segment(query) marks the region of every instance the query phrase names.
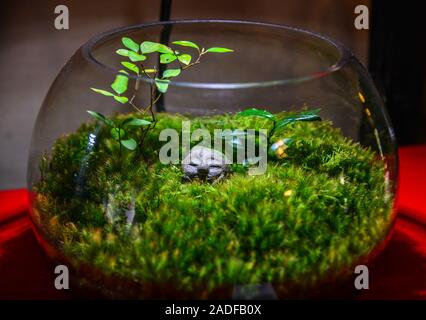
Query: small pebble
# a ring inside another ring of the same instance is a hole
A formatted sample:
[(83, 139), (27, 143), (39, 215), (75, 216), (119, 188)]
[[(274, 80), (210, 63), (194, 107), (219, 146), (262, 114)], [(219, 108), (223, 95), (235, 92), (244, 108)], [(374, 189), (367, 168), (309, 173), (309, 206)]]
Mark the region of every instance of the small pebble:
[(284, 196), (286, 197), (290, 197), (292, 195), (293, 191), (292, 190), (288, 190), (284, 192)]

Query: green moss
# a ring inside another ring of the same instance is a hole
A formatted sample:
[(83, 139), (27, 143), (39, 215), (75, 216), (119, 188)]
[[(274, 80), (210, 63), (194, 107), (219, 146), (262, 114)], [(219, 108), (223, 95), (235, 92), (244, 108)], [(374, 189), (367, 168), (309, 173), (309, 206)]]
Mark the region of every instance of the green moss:
[[(181, 129), (181, 121), (188, 119), (180, 115), (159, 114), (157, 126), (146, 137), (142, 156), (135, 152), (125, 152), (119, 162), (117, 158), (117, 146), (101, 128), (99, 144), (89, 156), (84, 191), (77, 197), (75, 191), (76, 177), (86, 151), (88, 134), (95, 129), (95, 124), (85, 124), (77, 131), (58, 140), (42, 172), (43, 179), (36, 187), (41, 224), (65, 252), (86, 263), (93, 264), (105, 271), (145, 283), (171, 284), (179, 290), (191, 291), (200, 288), (207, 292), (226, 285), (271, 282), (277, 285), (311, 286), (324, 277), (336, 274), (370, 252), (384, 236), (388, 228), (391, 202), (386, 193), (384, 164), (375, 153), (346, 138), (327, 121), (294, 123), (271, 142), (287, 136), (295, 140), (286, 151), (288, 158), (275, 161), (269, 160), (266, 174), (249, 177), (244, 166), (234, 163), (230, 177), (214, 185), (200, 182), (183, 182), (180, 165), (164, 165), (158, 162), (158, 151), (162, 144), (157, 137), (163, 128)], [(259, 119), (223, 115), (208, 118), (192, 119), (191, 130), (202, 126), (212, 131), (217, 128), (268, 128), (268, 122)], [(121, 207), (125, 209), (135, 199), (136, 222), (130, 228), (123, 222), (110, 225), (105, 218), (105, 204), (108, 194), (114, 194)], [(132, 134), (139, 137), (136, 129)]]

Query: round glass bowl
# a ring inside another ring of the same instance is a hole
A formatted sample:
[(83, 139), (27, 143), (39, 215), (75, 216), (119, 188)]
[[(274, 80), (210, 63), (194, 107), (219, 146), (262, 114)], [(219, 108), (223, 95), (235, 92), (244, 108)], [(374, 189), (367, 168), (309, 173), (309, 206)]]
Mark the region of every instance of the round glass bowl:
[[(279, 25), (236, 21), (200, 21), (196, 20), (145, 24), (114, 30), (95, 37), (81, 47), (60, 72), (49, 91), (39, 113), (32, 140), (28, 171), (34, 230), (51, 257), (73, 269), (70, 280), (103, 296), (121, 298), (275, 298), (323, 296), (346, 282), (353, 284), (353, 269), (358, 264), (368, 262), (387, 237), (394, 218), (393, 208), (396, 176), (396, 152), (394, 135), (382, 102), (367, 71), (348, 50), (323, 36)], [(204, 146), (197, 146), (196, 135), (204, 137)]]

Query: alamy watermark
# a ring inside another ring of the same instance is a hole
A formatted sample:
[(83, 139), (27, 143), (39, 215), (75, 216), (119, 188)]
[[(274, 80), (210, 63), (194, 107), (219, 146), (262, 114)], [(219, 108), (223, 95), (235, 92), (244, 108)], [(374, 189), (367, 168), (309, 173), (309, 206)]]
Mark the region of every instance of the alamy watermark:
[[(357, 265), (354, 270), (355, 277), (354, 282), (354, 287), (358, 290), (366, 290), (370, 289), (369, 280), (369, 268), (365, 265)], [(63, 265), (56, 265), (54, 272), (57, 275), (54, 281), (54, 285), (57, 290), (69, 290), (69, 270), (67, 266)], [(263, 294), (261, 295), (264, 296), (267, 292), (267, 296), (273, 299), (277, 299), (272, 288), (273, 287), (269, 287), (264, 285), (255, 285), (256, 290), (262, 289)], [(238, 285), (237, 288), (239, 290), (241, 289)], [(250, 288), (252, 289), (252, 285)], [(265, 292), (265, 288), (267, 289)]]
[(67, 266), (63, 265), (57, 265), (55, 268), (54, 273), (59, 275), (55, 277), (54, 284), (54, 285), (57, 290), (65, 290), (69, 289), (69, 271)]
[(190, 164), (194, 159), (185, 156), (190, 152), (192, 143), (197, 142), (196, 146), (200, 146), (221, 152), (225, 155), (224, 160), (225, 164), (244, 164), (249, 166), (248, 173), (251, 175), (260, 175), (266, 173), (267, 163), (268, 142), (267, 139), (267, 129), (237, 129), (233, 130), (229, 129), (214, 129), (213, 136), (209, 130), (200, 128), (196, 129), (191, 132), (191, 121), (183, 121), (182, 124), (181, 136), (177, 130), (169, 128), (162, 130), (159, 136), (160, 141), (166, 142), (161, 148), (159, 154), (159, 159), (162, 164)]
[(56, 15), (54, 21), (54, 25), (57, 30), (68, 30), (69, 28), (69, 10), (67, 6), (65, 5), (57, 5), (54, 10), (54, 14)]
[(354, 270), (354, 274), (358, 275), (356, 276), (354, 281), (354, 285), (357, 290), (366, 290), (370, 289), (369, 282), (369, 270), (367, 266), (365, 265), (357, 265)]
[(354, 25), (357, 30), (368, 30), (369, 28), (369, 8), (365, 5), (357, 5), (354, 10), (354, 13), (358, 16), (356, 16), (354, 21)]

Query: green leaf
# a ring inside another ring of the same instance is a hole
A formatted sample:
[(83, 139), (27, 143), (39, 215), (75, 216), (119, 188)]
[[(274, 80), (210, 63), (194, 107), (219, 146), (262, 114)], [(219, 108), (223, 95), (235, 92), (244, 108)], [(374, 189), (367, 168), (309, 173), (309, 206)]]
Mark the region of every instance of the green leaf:
[(128, 84), (128, 80), (129, 80), (127, 76), (122, 74), (129, 74), (124, 70), (120, 70), (116, 77), (114, 81), (111, 85), (111, 88), (119, 95), (123, 94), (127, 89)]
[(151, 122), (147, 120), (136, 118), (129, 118), (124, 121), (123, 121), (122, 125), (125, 126), (146, 126), (151, 124)]
[(135, 140), (133, 139), (130, 139), (126, 140), (121, 140), (120, 143), (126, 148), (130, 150), (135, 150), (137, 146), (137, 144)]
[(181, 69), (167, 69), (169, 70), (165, 70), (163, 74), (163, 78), (169, 78), (178, 76), (181, 72)]
[(125, 133), (126, 132), (122, 129), (115, 127), (110, 130), (111, 135), (114, 139), (118, 141), (122, 139), (124, 137)]
[(179, 56), (178, 57), (179, 61), (185, 64), (186, 65), (188, 65), (190, 62), (192, 57), (188, 54), (183, 54)]
[(216, 53), (220, 53), (233, 52), (234, 50), (226, 48), (220, 47), (213, 47), (208, 49), (204, 52)]
[(126, 37), (123, 37), (122, 40), (123, 45), (127, 48), (131, 50), (136, 53), (138, 53), (139, 49), (139, 45), (134, 41), (130, 38)]
[(119, 49), (115, 52), (118, 54), (122, 56), (128, 57), (130, 51), (126, 49)]
[(114, 94), (108, 91), (100, 89), (93, 88), (89, 88), (92, 90), (97, 93), (99, 93), (105, 96), (114, 96)]
[(149, 41), (145, 41), (141, 43), (140, 48), (142, 53), (145, 54), (155, 52), (158, 50), (158, 43), (153, 42)]
[(155, 80), (156, 85), (158, 89), (161, 93), (165, 93), (167, 91), (170, 81), (171, 80), (158, 79), (157, 77)]
[(159, 44), (157, 51), (161, 53), (168, 53), (173, 54), (173, 50), (165, 45), (161, 44)]
[(93, 111), (87, 110), (88, 113), (97, 120), (102, 122), (109, 126), (114, 126), (114, 123), (109, 119), (100, 113)]
[(173, 54), (161, 54), (160, 57), (160, 63), (165, 64), (171, 63), (172, 62), (176, 60), (177, 59), (175, 55)]
[(140, 54), (134, 53), (136, 52), (129, 51), (128, 56), (131, 61), (135, 62), (142, 61), (146, 60), (146, 56)]
[(275, 132), (276, 132), (281, 129), (282, 129), (289, 124), (298, 121), (321, 121), (321, 117), (317, 113), (321, 110), (319, 109), (313, 109), (315, 110), (304, 111), (300, 113), (292, 115), (287, 116), (281, 119), (276, 123)]
[(143, 41), (140, 47), (143, 54), (145, 54), (155, 52), (166, 53), (173, 54), (173, 51), (168, 47), (162, 44), (154, 42), (148, 41)]
[(127, 103), (128, 102), (128, 98), (124, 96), (114, 96), (114, 99), (119, 102), (123, 104)]
[(134, 64), (130, 62), (121, 62), (122, 65), (128, 69), (136, 73), (137, 74), (139, 74), (139, 68)]
[(195, 49), (199, 50), (199, 46), (193, 42), (189, 41), (181, 40), (183, 41), (176, 41), (172, 42), (173, 44), (182, 46), (187, 47), (195, 48)]
[(254, 108), (250, 108), (242, 111), (237, 114), (237, 115), (242, 116), (257, 116), (265, 118), (269, 120), (276, 120), (276, 117), (271, 113), (265, 110), (262, 110)]

